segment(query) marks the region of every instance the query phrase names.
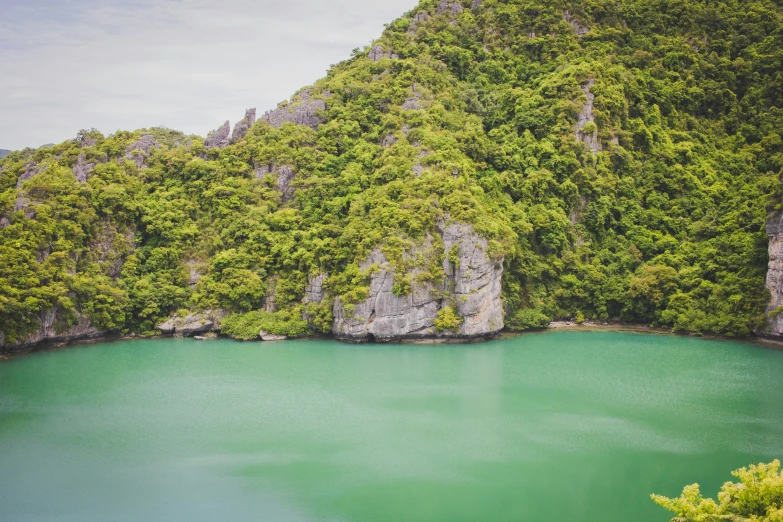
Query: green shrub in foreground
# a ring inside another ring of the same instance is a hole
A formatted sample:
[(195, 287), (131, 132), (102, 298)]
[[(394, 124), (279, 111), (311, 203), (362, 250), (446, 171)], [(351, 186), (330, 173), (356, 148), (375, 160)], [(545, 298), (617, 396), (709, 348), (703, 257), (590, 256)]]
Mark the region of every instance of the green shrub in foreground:
[(734, 471), (732, 475), (741, 481), (737, 483), (726, 482), (718, 494), (718, 502), (710, 498), (702, 498), (698, 483), (684, 487), (681, 497), (673, 499), (658, 495), (650, 495), (654, 502), (677, 515), (671, 522), (705, 522), (722, 521), (743, 522), (747, 521), (770, 522), (783, 522), (783, 474), (780, 470), (780, 461), (775, 459), (772, 463), (754, 465)]

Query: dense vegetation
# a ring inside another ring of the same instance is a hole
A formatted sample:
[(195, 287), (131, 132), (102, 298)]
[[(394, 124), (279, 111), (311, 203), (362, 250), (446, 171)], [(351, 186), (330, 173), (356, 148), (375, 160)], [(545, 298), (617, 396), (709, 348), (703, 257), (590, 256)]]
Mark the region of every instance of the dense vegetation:
[(754, 465), (734, 471), (732, 475), (741, 481), (737, 483), (726, 482), (718, 495), (718, 502), (701, 496), (699, 485), (695, 484), (685, 487), (680, 498), (671, 499), (656, 494), (651, 496), (656, 503), (677, 515), (673, 522), (715, 522), (724, 520), (738, 522), (752, 521), (765, 522), (783, 522), (783, 474), (780, 470), (780, 461), (776, 460), (770, 463)]
[[(783, 158), (783, 14), (780, 0), (504, 0), (451, 2), (424, 0), (416, 10), (390, 24), (377, 43), (383, 55), (368, 59), (370, 49), (358, 50), (307, 91), (327, 103), (318, 129), (288, 123), (277, 129), (261, 121), (227, 148), (206, 148), (202, 138), (151, 128), (157, 144), (149, 153), (128, 151), (144, 132), (81, 132), (75, 140), (44, 149), (13, 152), (0, 163), (0, 327), (7, 342), (16, 342), (37, 328), (42, 314), (55, 308), (62, 329), (84, 315), (102, 330), (150, 332), (160, 320), (180, 309), (221, 309), (249, 315), (229, 323), (241, 334), (262, 323), (301, 333), (302, 300), (309, 275), (327, 273), (329, 294), (353, 303), (367, 295), (367, 276), (357, 266), (375, 246), (384, 245), (398, 268), (396, 291), (411, 291), (402, 255), (392, 255), (421, 240), (444, 218), (471, 223), (490, 243), (492, 255), (505, 256), (504, 297), (507, 327), (521, 329), (541, 326), (556, 318), (616, 319), (660, 325), (681, 331), (746, 336), (762, 324), (767, 295), (763, 287), (767, 262), (766, 214), (780, 201)], [(286, 197), (271, 166), (290, 166), (295, 173), (293, 198)], [(330, 308), (323, 304), (305, 330), (328, 331)], [(85, 183), (76, 182), (73, 168), (86, 162), (96, 165)], [(269, 298), (286, 317), (269, 317), (257, 312)], [(445, 312), (438, 327), (453, 328), (461, 319)], [(591, 96), (595, 103), (588, 122), (576, 125)], [(592, 151), (584, 136), (595, 137), (601, 150)], [(436, 268), (424, 276), (441, 278)]]

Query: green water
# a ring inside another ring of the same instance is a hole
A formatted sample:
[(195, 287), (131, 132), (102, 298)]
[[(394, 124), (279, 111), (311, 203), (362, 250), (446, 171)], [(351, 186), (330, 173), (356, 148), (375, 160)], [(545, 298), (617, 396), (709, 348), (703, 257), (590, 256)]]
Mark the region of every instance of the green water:
[(630, 333), (561, 331), (530, 335), (483, 344), (438, 346), (348, 345), (330, 341), (298, 341), (244, 344), (227, 341), (157, 340), (111, 343), (30, 355), (0, 363), (0, 521), (554, 521), (666, 521), (668, 515), (649, 500), (650, 492), (677, 495), (683, 485), (698, 481), (711, 496), (737, 466), (783, 456), (783, 352), (748, 344)]

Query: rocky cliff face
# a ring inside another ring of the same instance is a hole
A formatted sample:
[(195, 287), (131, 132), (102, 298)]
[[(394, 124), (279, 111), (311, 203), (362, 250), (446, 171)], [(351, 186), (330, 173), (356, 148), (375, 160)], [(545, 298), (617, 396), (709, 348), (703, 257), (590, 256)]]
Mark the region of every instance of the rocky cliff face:
[(144, 134), (128, 148), (125, 158), (134, 161), (138, 168), (142, 168), (146, 166), (146, 160), (152, 150), (158, 146), (154, 137), (150, 134)]
[(305, 292), (305, 303), (319, 303), (325, 299), (326, 289), (326, 281), (327, 277), (326, 274), (317, 274), (309, 277)]
[(90, 174), (94, 171), (95, 164), (91, 162), (88, 163), (85, 159), (85, 157), (82, 153), (77, 159), (77, 162), (72, 171), (74, 175), (77, 182), (82, 183), (86, 183)]
[(441, 14), (445, 12), (449, 12), (452, 17), (455, 17), (463, 11), (463, 8), (460, 2), (447, 0), (441, 0), (441, 1), (436, 12), (437, 14)]
[(394, 53), (385, 51), (381, 46), (375, 45), (371, 50), (368, 55), (368, 59), (372, 61), (379, 61), (383, 59), (399, 59), (398, 55)]
[(771, 216), (766, 225), (766, 230), (769, 237), (769, 262), (767, 275), (766, 286), (770, 293), (770, 299), (767, 309), (768, 323), (767, 330), (760, 335), (783, 338), (783, 313), (774, 313), (783, 306), (783, 212)]
[(190, 337), (201, 334), (220, 330), (220, 325), (222, 320), (227, 314), (221, 310), (214, 310), (190, 314), (184, 317), (171, 317), (165, 322), (156, 327), (165, 335), (172, 335), (182, 337)]
[(236, 141), (242, 138), (251, 127), (252, 127), (256, 120), (256, 108), (246, 109), (245, 117), (236, 124), (234, 128), (231, 140)]
[(291, 201), (295, 194), (295, 189), (291, 184), (294, 179), (296, 174), (292, 166), (286, 165), (265, 164), (258, 166), (255, 170), (254, 175), (256, 179), (263, 179), (267, 174), (272, 174), (276, 177), (279, 191), (281, 192), (281, 198), (284, 203)]
[(585, 144), (590, 151), (595, 155), (603, 149), (599, 139), (597, 127), (595, 126), (594, 109), (595, 96), (590, 89), (595, 83), (594, 79), (590, 79), (589, 81), (581, 86), (586, 98), (586, 102), (579, 114), (575, 128), (575, 135), (577, 140)]
[[(504, 327), (501, 294), (503, 259), (490, 259), (487, 253), (487, 241), (476, 233), (469, 224), (453, 224), (439, 227), (445, 253), (442, 265), (445, 276), (441, 283), (416, 281), (417, 270), (411, 273), (412, 287), (408, 295), (395, 295), (392, 289), (394, 284), (394, 269), (380, 249), (373, 252), (362, 267), (366, 271), (374, 264), (380, 268), (372, 274), (368, 299), (351, 307), (337, 299), (334, 304), (334, 319), (333, 332), (338, 339), (358, 342), (367, 340), (390, 341), (435, 338), (475, 339), (491, 337)], [(439, 331), (434, 325), (440, 311), (453, 306), (463, 323), (457, 329)], [(428, 244), (409, 252), (413, 256), (419, 254)]]
[[(80, 311), (66, 312), (60, 306), (38, 313), (38, 329), (22, 340), (14, 343), (6, 343), (4, 334), (0, 330), (0, 353), (19, 353), (28, 352), (41, 345), (59, 345), (81, 340), (100, 339), (114, 336), (117, 332), (109, 332), (95, 327), (87, 316), (82, 315)], [(125, 260), (135, 249), (135, 226), (119, 228), (106, 219), (91, 241), (86, 260), (101, 267), (103, 273), (114, 279), (119, 277)], [(43, 263), (51, 254), (51, 250), (47, 247), (38, 252), (37, 263)], [(24, 213), (31, 212), (35, 215), (34, 207), (26, 207)], [(69, 295), (70, 299), (75, 299), (75, 295)], [(75, 312), (75, 323), (73, 316)]]
[(574, 32), (577, 36), (581, 38), (589, 32), (589, 28), (581, 24), (579, 20), (575, 17), (572, 11), (566, 10), (564, 13), (564, 19), (572, 28)]
[(229, 136), (231, 132), (230, 122), (227, 120), (221, 127), (214, 131), (210, 132), (205, 141), (205, 145), (207, 149), (214, 148), (226, 148), (229, 144)]
[(58, 307), (39, 314), (40, 325), (38, 330), (23, 340), (12, 344), (6, 344), (4, 334), (0, 330), (0, 354), (25, 353), (42, 344), (64, 344), (75, 341), (93, 339), (104, 337), (105, 333), (94, 327), (87, 318), (77, 314), (77, 323), (69, 327), (62, 327), (61, 323), (63, 322), (62, 313)]
[(291, 122), (296, 124), (308, 126), (315, 129), (324, 121), (320, 113), (326, 109), (326, 102), (321, 99), (313, 99), (309, 90), (303, 90), (294, 100), (291, 104), (281, 104), (277, 109), (268, 112), (262, 116), (262, 120), (277, 128), (281, 127), (285, 122)]

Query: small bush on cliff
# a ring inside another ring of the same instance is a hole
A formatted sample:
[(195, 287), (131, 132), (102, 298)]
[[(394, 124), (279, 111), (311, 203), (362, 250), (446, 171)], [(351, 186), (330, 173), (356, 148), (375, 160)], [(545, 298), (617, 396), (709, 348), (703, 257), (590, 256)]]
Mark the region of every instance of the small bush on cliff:
[(522, 309), (524, 310), (519, 310), (509, 317), (507, 318), (506, 323), (509, 329), (520, 331), (538, 328), (546, 328), (549, 324), (551, 319), (539, 309)]
[(228, 317), (221, 323), (221, 333), (237, 339), (246, 340), (258, 339), (261, 329), (271, 334), (292, 337), (298, 337), (309, 333), (310, 329), (308, 323), (301, 318), (301, 310), (296, 309), (291, 311), (280, 311), (272, 313), (261, 311), (254, 311), (243, 314), (235, 314)]
[(332, 300), (325, 300), (319, 303), (308, 303), (305, 307), (305, 313), (309, 318), (315, 333), (329, 333), (331, 332), (334, 319), (333, 313)]
[(458, 330), (464, 320), (457, 312), (454, 306), (448, 306), (438, 311), (437, 317), (433, 323), (438, 331), (454, 331)]
[(718, 502), (710, 498), (702, 498), (698, 484), (693, 484), (685, 487), (680, 497), (674, 499), (654, 494), (650, 496), (655, 503), (676, 514), (672, 522), (715, 522), (720, 521), (745, 522), (755, 521), (760, 522), (783, 522), (783, 474), (780, 470), (780, 461), (775, 459), (772, 463), (754, 465), (734, 471), (732, 475), (741, 480), (737, 483), (726, 482), (718, 494)]

